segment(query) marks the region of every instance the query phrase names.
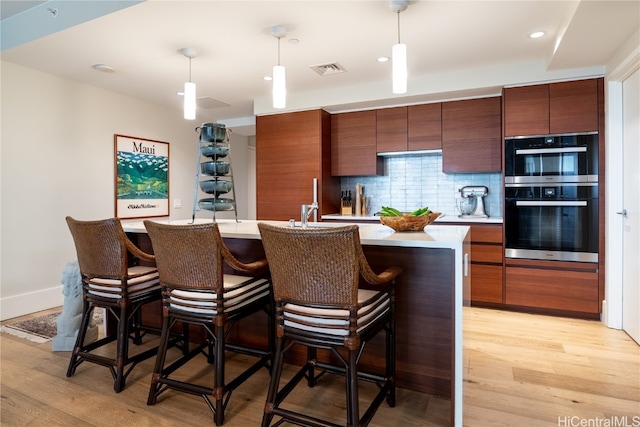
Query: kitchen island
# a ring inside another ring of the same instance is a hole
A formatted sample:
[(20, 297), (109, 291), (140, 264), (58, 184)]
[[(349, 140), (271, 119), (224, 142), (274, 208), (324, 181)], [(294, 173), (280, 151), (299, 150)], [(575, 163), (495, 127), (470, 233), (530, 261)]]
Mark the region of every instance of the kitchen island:
[[(399, 265), (405, 270), (396, 280), (396, 352), (396, 382), (397, 386), (451, 399), (451, 412), (450, 425), (462, 425), (463, 348), (462, 343), (462, 309), (469, 298), (469, 226), (430, 225), (420, 232), (395, 232), (382, 224), (359, 223), (359, 230), (364, 252), (373, 269), (378, 272), (390, 265)], [(248, 262), (264, 256), (256, 220), (218, 220), (219, 229), (228, 247), (241, 261)], [(265, 317), (257, 320), (251, 319), (234, 329), (233, 339), (252, 343), (264, 341), (264, 329), (259, 323), (265, 321)], [(379, 369), (384, 366), (383, 337), (377, 337), (367, 345), (360, 363), (368, 368)], [(139, 222), (123, 222), (124, 229), (142, 249), (153, 252), (143, 224)], [(345, 223), (311, 223), (309, 227), (337, 227)], [(189, 224), (190, 220), (162, 220), (157, 222), (176, 224)], [(262, 221), (275, 225), (288, 226), (286, 221)], [(288, 360), (293, 363), (302, 363), (303, 354), (299, 353), (300, 360)], [(211, 220), (196, 219), (199, 224)]]

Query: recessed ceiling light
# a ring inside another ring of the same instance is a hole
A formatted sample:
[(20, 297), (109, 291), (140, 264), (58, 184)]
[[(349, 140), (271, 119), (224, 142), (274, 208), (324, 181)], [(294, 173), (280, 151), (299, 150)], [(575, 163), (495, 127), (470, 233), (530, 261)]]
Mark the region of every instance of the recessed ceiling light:
[(377, 58), (377, 61), (381, 63), (384, 63), (389, 61), (389, 57), (384, 56), (382, 57)]
[(272, 76), (265, 76), (264, 75), (263, 80), (267, 81), (271, 81), (273, 79)]
[(537, 31), (530, 34), (529, 37), (534, 39), (542, 37), (545, 33), (542, 31)]
[(95, 64), (91, 67), (94, 69), (101, 72), (109, 73), (113, 73), (115, 72), (115, 68), (109, 65), (105, 64)]

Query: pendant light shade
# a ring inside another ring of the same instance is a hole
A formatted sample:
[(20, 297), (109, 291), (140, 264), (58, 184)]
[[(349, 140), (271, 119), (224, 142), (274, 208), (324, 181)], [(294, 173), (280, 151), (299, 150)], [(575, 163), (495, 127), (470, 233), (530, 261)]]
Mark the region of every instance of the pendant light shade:
[(189, 120), (195, 120), (196, 116), (196, 84), (191, 81), (191, 59), (197, 56), (197, 51), (192, 48), (183, 48), (182, 51), (183, 55), (189, 59), (189, 81), (184, 84), (184, 119)]
[(406, 44), (400, 42), (400, 13), (408, 7), (408, 0), (390, 0), (390, 7), (392, 11), (396, 12), (397, 16), (397, 28), (398, 42), (392, 46), (392, 92), (395, 94), (403, 94), (407, 92), (407, 81), (408, 77), (407, 62), (407, 51)]
[(195, 120), (196, 116), (196, 87), (195, 83), (190, 82), (186, 82), (184, 86), (184, 118), (188, 120)]
[(286, 87), (285, 68), (280, 63), (280, 39), (286, 35), (286, 31), (282, 25), (272, 26), (272, 35), (278, 39), (278, 65), (273, 67), (272, 82), (272, 103), (274, 109), (281, 109), (286, 108)]
[(286, 107), (286, 87), (285, 70), (284, 66), (278, 65), (273, 67), (273, 86), (272, 90), (273, 104), (273, 108), (281, 109)]
[(402, 43), (399, 43), (392, 46), (392, 89), (394, 94), (402, 94), (407, 92), (407, 58), (406, 45)]

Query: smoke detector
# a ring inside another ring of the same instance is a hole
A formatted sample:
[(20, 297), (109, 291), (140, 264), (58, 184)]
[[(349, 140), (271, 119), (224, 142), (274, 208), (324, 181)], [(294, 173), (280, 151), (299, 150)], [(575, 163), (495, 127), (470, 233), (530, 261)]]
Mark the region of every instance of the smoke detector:
[(311, 66), (310, 68), (314, 71), (321, 76), (336, 74), (342, 73), (347, 71), (339, 63), (335, 62), (334, 63), (330, 63)]

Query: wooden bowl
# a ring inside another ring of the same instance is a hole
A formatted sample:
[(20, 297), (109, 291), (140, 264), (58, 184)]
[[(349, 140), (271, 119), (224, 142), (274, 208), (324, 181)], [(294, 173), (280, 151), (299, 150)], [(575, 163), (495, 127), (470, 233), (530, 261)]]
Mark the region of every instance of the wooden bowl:
[(382, 224), (391, 228), (396, 231), (421, 231), (428, 225), (434, 222), (441, 214), (440, 212), (433, 212), (429, 214), (421, 216), (411, 216), (406, 213), (401, 216), (381, 216), (380, 221)]

